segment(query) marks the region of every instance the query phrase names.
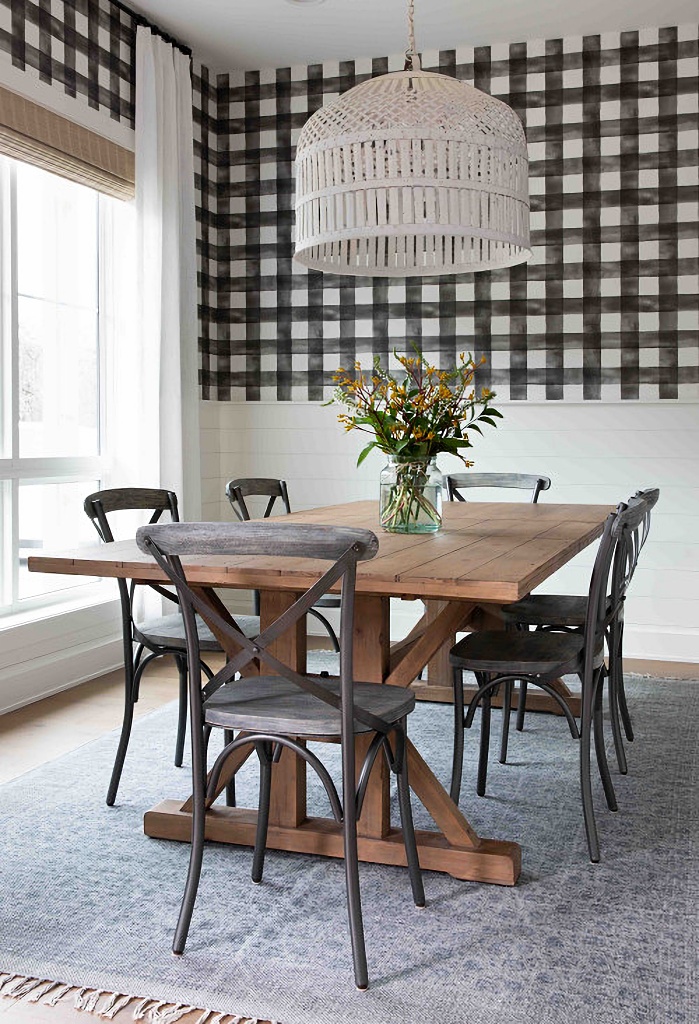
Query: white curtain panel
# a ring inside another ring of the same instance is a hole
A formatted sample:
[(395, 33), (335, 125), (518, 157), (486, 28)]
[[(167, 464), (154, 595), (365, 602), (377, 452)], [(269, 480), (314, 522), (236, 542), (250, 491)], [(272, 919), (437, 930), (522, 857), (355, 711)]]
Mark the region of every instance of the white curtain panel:
[(137, 473), (143, 485), (166, 487), (178, 493), (182, 519), (197, 520), (201, 517), (196, 264), (192, 96), (189, 58), (145, 27), (138, 27), (136, 43), (136, 99), (135, 152), (136, 162), (138, 366), (138, 408), (133, 410), (140, 424), (140, 440), (133, 459), (138, 461)]

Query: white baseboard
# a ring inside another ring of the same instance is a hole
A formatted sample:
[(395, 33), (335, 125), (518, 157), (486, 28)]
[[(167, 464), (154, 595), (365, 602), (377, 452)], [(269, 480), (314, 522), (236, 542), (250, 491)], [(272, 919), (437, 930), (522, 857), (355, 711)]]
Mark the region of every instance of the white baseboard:
[(0, 672), (0, 715), (9, 712), (115, 670), (123, 665), (123, 650), (121, 638), (109, 638), (99, 642), (92, 642), (55, 652), (50, 655), (26, 660)]

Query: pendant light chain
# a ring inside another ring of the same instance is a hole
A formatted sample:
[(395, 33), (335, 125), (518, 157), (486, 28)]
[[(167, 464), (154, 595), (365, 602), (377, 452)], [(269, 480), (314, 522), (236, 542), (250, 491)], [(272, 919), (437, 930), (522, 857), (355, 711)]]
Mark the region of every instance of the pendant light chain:
[(414, 20), (414, 0), (408, 0), (407, 14), (408, 22), (408, 47), (406, 51), (406, 63), (410, 65), (406, 70), (413, 70), (413, 59), (416, 54)]

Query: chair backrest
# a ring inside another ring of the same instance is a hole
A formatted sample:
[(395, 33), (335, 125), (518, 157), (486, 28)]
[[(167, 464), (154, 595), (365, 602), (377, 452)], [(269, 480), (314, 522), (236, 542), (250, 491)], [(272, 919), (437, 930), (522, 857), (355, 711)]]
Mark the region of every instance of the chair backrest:
[[(115, 538), (108, 517), (110, 513), (121, 511), (144, 511), (151, 512), (149, 524), (157, 523), (164, 512), (169, 512), (172, 522), (179, 523), (178, 501), (174, 492), (164, 489), (140, 488), (113, 488), (92, 493), (84, 500), (84, 510), (102, 540), (107, 543), (114, 542)], [(145, 642), (134, 620), (134, 604), (135, 582), (119, 578), (117, 582), (120, 596), (123, 632), (125, 651), (130, 651), (131, 640)], [(176, 596), (154, 583), (148, 583), (148, 587), (170, 602), (176, 603)]]
[(241, 521), (248, 521), (252, 518), (245, 500), (248, 497), (266, 497), (269, 499), (262, 518), (268, 518), (271, 514), (278, 498), (281, 502), (288, 515), (291, 511), (286, 482), (272, 478), (236, 478), (227, 483), (225, 491), (232, 508), (237, 517)]
[[(214, 692), (254, 659), (277, 675), (284, 676), (301, 689), (341, 710), (344, 718), (348, 717), (347, 730), (353, 730), (351, 711), (353, 707), (353, 644), (354, 598), (357, 563), (374, 557), (378, 550), (378, 540), (370, 530), (319, 525), (274, 523), (186, 523), (143, 526), (137, 532), (138, 547), (153, 556), (176, 588), (184, 616), (190, 667), (190, 692), (193, 716)], [(319, 580), (304, 593), (274, 622), (251, 641), (201, 599), (189, 585), (182, 559), (195, 559), (201, 556), (257, 556), (315, 559), (331, 563)], [(304, 616), (317, 600), (339, 581), (342, 589), (340, 644), (340, 698), (329, 692), (327, 688), (297, 673), (277, 659), (269, 649), (270, 645)], [(194, 620), (195, 610), (204, 615), (221, 634), (229, 637), (239, 652), (231, 656), (225, 666), (201, 689), (200, 684), (198, 638)], [(374, 729), (385, 731), (386, 724), (366, 713)], [(363, 715), (355, 709), (356, 718)]]
[(449, 501), (467, 501), (461, 491), (476, 488), (502, 488), (526, 490), (530, 492), (530, 501), (536, 504), (540, 492), (549, 489), (552, 481), (548, 477), (528, 474), (501, 473), (465, 473), (447, 475), (446, 478)]
[(629, 508), (642, 507), (642, 516), (633, 529), (629, 528), (625, 533), (623, 543), (618, 544), (615, 555), (612, 590), (612, 599), (615, 607), (619, 612), (621, 604), (625, 599), (638, 562), (639, 556), (649, 534), (652, 510), (659, 500), (659, 489), (655, 488), (636, 491), (627, 503)]
[(102, 540), (106, 542), (113, 542), (115, 538), (107, 517), (113, 511), (139, 511), (144, 510), (153, 512), (149, 523), (155, 523), (161, 518), (163, 511), (169, 511), (172, 522), (179, 522), (178, 502), (174, 492), (163, 489), (139, 488), (116, 488), (102, 490), (88, 495), (84, 502), (84, 511), (90, 519)]
[(649, 503), (644, 497), (633, 497), (628, 504), (622, 503), (607, 518), (595, 560), (590, 584), (585, 625), (585, 641), (586, 663), (590, 665), (600, 662), (603, 655), (604, 635), (611, 621), (618, 614), (620, 603), (626, 594), (622, 584), (627, 578), (626, 571), (638, 534), (642, 530)]

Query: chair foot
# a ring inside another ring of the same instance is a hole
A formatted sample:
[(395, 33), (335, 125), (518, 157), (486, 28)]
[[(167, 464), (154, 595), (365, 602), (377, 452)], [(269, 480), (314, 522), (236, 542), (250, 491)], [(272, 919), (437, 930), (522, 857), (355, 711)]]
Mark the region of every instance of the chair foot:
[(133, 719), (133, 704), (127, 695), (125, 701), (124, 714), (120, 738), (107, 794), (106, 802), (109, 807), (114, 805), (125, 761)]

